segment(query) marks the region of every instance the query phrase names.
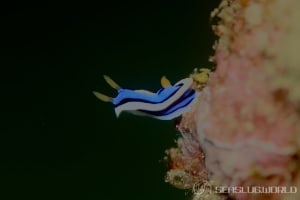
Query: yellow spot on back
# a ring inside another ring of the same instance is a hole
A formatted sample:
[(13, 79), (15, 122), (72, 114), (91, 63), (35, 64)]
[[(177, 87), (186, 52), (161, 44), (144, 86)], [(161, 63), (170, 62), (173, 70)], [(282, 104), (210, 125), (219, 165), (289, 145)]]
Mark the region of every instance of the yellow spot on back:
[(164, 76), (161, 78), (161, 83), (162, 87), (165, 87), (163, 88), (171, 86), (171, 84), (169, 80)]

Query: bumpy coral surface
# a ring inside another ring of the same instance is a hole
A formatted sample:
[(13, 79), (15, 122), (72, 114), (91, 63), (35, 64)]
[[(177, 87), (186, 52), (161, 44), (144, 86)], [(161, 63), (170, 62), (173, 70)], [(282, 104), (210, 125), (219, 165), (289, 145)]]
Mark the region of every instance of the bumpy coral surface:
[[(212, 27), (219, 38), (214, 46), (215, 52), (213, 59), (217, 69), (212, 73), (206, 86), (200, 93), (198, 100), (192, 110), (184, 115), (178, 128), (182, 134), (178, 147), (168, 151), (171, 165), (167, 178), (169, 182), (176, 185), (176, 181), (180, 180), (180, 188), (194, 189), (195, 194), (194, 199), (224, 199), (228, 198), (241, 199), (300, 199), (299, 153), (300, 135), (300, 120), (299, 116), (300, 96), (300, 38), (300, 0), (223, 0), (218, 8), (212, 12), (212, 17), (218, 19), (218, 23)], [(297, 188), (298, 192), (293, 194), (261, 192), (256, 193), (226, 192), (223, 196), (212, 193), (208, 195), (195, 191), (194, 184), (205, 185), (205, 183), (220, 186), (250, 188), (254, 186), (279, 186)]]

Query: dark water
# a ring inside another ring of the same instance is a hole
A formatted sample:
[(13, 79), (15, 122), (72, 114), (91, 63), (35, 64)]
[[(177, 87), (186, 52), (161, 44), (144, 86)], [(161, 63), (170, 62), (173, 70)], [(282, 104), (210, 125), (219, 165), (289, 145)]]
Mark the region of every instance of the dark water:
[(184, 192), (164, 183), (165, 165), (162, 161), (165, 149), (173, 145), (177, 134), (172, 121), (161, 121), (124, 114), (116, 120), (111, 104), (98, 101), (91, 92), (97, 90), (113, 97), (115, 91), (107, 86), (101, 76), (106, 73), (124, 88), (158, 90), (161, 75), (166, 75), (174, 83), (189, 74), (195, 66), (208, 66), (208, 58), (212, 53), (211, 47), (214, 40), (210, 27), (209, 14), (219, 1), (203, 1), (102, 1), (95, 2), (83, 1), (46, 2), (12, 1), (1, 6), (1, 38), (0, 53), (1, 113), (2, 117), (0, 131), (0, 199), (82, 199), (86, 200), (103, 199), (173, 199), (188, 199)]

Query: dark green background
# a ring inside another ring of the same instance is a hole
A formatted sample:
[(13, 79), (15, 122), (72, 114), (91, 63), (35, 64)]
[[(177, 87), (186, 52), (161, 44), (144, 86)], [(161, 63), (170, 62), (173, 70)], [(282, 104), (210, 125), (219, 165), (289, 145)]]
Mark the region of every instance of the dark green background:
[(209, 66), (208, 58), (213, 52), (211, 47), (214, 41), (209, 19), (210, 11), (218, 5), (218, 0), (210, 1), (118, 1), (94, 2), (84, 1), (80, 2), (72, 1), (41, 3), (26, 1), (21, 2), (13, 1), (1, 6), (1, 49), (0, 54), (1, 74), (1, 99), (0, 174), (0, 199), (82, 199), (86, 200), (107, 199), (189, 199), (188, 195), (164, 182), (166, 167), (163, 159), (165, 150), (174, 145), (174, 140), (178, 135), (172, 121), (162, 121), (125, 114), (116, 120), (112, 105), (98, 101), (92, 94), (95, 89), (112, 96), (116, 94), (102, 79), (102, 74), (107, 74), (125, 88), (156, 90), (160, 88), (159, 81), (161, 76), (166, 75), (173, 83), (188, 75), (196, 66)]

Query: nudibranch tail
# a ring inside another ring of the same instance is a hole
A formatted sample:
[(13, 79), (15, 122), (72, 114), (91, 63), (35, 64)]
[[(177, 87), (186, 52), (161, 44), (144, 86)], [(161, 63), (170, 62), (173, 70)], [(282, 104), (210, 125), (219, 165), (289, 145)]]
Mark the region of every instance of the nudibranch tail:
[(211, 75), (211, 70), (207, 68), (203, 68), (199, 69), (195, 68), (193, 73), (190, 75), (191, 79), (192, 77), (194, 82), (193, 89), (199, 90), (197, 91), (201, 91), (204, 88), (207, 83), (209, 79), (210, 73)]
[(171, 86), (171, 83), (164, 75), (161, 79), (161, 83), (162, 87), (166, 88), (167, 87)]
[(105, 75), (103, 76), (105, 80), (108, 84), (109, 85), (113, 88), (117, 90), (121, 89), (121, 87), (114, 81), (109, 77), (109, 76)]
[(94, 91), (93, 94), (100, 100), (106, 102), (113, 102), (113, 98), (105, 95), (101, 93)]

